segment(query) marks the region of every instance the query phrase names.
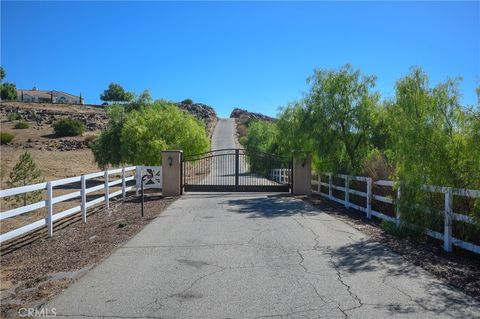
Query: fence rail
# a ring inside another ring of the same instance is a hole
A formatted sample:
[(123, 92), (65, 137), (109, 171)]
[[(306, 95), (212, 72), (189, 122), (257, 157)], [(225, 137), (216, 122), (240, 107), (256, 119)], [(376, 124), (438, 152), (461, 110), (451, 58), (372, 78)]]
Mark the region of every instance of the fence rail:
[[(367, 218), (374, 216), (394, 223), (399, 227), (401, 220), (401, 213), (395, 202), (400, 198), (402, 192), (398, 188), (396, 194), (396, 199), (388, 196), (384, 196), (373, 194), (372, 189), (373, 185), (388, 187), (394, 187), (394, 181), (384, 180), (374, 181), (370, 178), (361, 176), (337, 175), (330, 173), (320, 173), (317, 180), (313, 180), (312, 184), (317, 185), (317, 189), (313, 192), (343, 205), (347, 208), (352, 208), (366, 213)], [(425, 230), (427, 235), (444, 242), (443, 247), (445, 251), (452, 252), (452, 246), (457, 246), (475, 253), (480, 254), (480, 246), (473, 243), (467, 242), (454, 237), (452, 232), (453, 228), (453, 221), (460, 221), (472, 224), (478, 223), (471, 217), (466, 215), (453, 212), (453, 195), (476, 198), (480, 197), (480, 190), (460, 189), (440, 186), (424, 185), (423, 190), (427, 192), (440, 193), (444, 193), (444, 230), (443, 234), (430, 229)], [(380, 212), (372, 209), (372, 202), (373, 200), (393, 205), (395, 210), (395, 218)], [(365, 207), (354, 204), (350, 200), (350, 193), (367, 199)], [(350, 188), (351, 181), (358, 181), (366, 183), (366, 192), (359, 191)], [(344, 180), (344, 187), (333, 184), (333, 178), (340, 178)], [(338, 198), (333, 195), (333, 190), (344, 191), (344, 198)], [(328, 176), (328, 183), (321, 180), (322, 175)], [(322, 186), (328, 189), (327, 193), (322, 192)]]
[[(3, 243), (34, 230), (40, 227), (47, 226), (49, 236), (53, 236), (54, 227), (53, 222), (80, 212), (84, 223), (87, 223), (87, 211), (88, 209), (101, 203), (105, 203), (105, 209), (109, 208), (110, 199), (121, 195), (122, 200), (125, 200), (127, 192), (135, 189), (137, 192), (141, 185), (142, 178), (142, 173), (148, 171), (152, 177), (143, 181), (147, 188), (161, 188), (161, 167), (157, 166), (132, 166), (128, 167), (113, 169), (84, 175), (19, 187), (10, 189), (0, 190), (0, 198), (14, 196), (36, 191), (47, 191), (46, 199), (35, 203), (12, 209), (0, 213), (0, 221), (28, 213), (43, 208), (47, 209), (47, 217), (9, 231), (0, 235), (0, 243)], [(71, 184), (73, 183), (80, 183), (80, 188), (64, 195), (54, 196), (53, 192), (55, 187)], [(54, 205), (63, 202), (68, 201), (73, 199), (79, 199), (81, 204), (54, 214)], [(87, 181), (93, 179), (103, 177), (104, 181), (99, 185), (87, 188)], [(99, 198), (87, 201), (87, 194), (93, 193), (99, 191), (103, 191)], [(110, 180), (110, 175), (121, 175), (120, 179)], [(122, 188), (118, 191), (110, 192), (110, 188), (116, 186)], [(135, 180), (135, 186), (126, 186), (128, 181)], [(136, 172), (134, 175), (128, 176), (125, 174), (132, 171)]]

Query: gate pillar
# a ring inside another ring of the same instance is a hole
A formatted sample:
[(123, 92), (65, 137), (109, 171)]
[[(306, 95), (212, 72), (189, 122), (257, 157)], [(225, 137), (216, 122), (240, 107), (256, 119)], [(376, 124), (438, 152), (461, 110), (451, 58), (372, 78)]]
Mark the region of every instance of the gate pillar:
[(312, 177), (311, 170), (311, 155), (304, 155), (302, 156), (294, 156), (293, 161), (293, 194), (300, 195), (307, 195), (311, 193), (311, 181)]
[(177, 196), (181, 195), (181, 171), (182, 151), (178, 150), (171, 150), (167, 151), (162, 151), (162, 195), (166, 197), (167, 196)]

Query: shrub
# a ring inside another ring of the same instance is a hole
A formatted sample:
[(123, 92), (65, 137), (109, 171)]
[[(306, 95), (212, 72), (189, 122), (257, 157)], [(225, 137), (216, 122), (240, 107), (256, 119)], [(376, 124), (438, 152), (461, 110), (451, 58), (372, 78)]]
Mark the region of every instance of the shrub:
[(129, 221), (125, 219), (123, 219), (118, 223), (117, 228), (123, 228), (129, 225)]
[[(10, 188), (19, 187), (39, 183), (43, 181), (41, 177), (41, 171), (37, 167), (30, 153), (26, 152), (20, 156), (19, 160), (15, 166), (10, 174), (10, 178), (7, 183)], [(38, 190), (14, 196), (16, 203), (23, 203), (24, 206), (28, 204), (34, 203), (40, 201), (42, 198), (42, 190)]]
[(11, 121), (21, 120), (21, 116), (18, 112), (15, 112), (8, 114), (8, 121), (13, 122)]
[(59, 136), (76, 136), (81, 135), (85, 131), (85, 127), (84, 123), (78, 120), (67, 118), (60, 120), (53, 124), (54, 130), (56, 135)]
[(11, 142), (13, 140), (14, 136), (13, 134), (5, 132), (0, 132), (0, 144), (7, 144)]
[(1, 100), (6, 101), (15, 101), (17, 98), (17, 94), (16, 85), (12, 83), (1, 83), (0, 86), (0, 92)]
[(185, 104), (186, 104), (190, 105), (194, 103), (193, 102), (192, 99), (186, 99), (184, 100), (180, 103)]
[(239, 138), (239, 143), (244, 146), (247, 145), (248, 141), (248, 140), (247, 136), (243, 136)]
[(25, 129), (29, 128), (29, 124), (23, 121), (20, 121), (16, 123), (14, 127), (16, 128), (14, 129)]

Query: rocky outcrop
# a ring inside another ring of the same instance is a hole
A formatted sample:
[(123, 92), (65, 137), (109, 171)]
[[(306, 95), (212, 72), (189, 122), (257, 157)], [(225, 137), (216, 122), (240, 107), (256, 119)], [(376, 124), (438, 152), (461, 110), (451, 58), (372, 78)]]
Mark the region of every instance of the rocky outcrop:
[(231, 112), (230, 118), (234, 118), (238, 119), (240, 118), (257, 119), (267, 121), (275, 121), (276, 119), (272, 117), (259, 113), (250, 112), (244, 109), (236, 108)]
[(214, 109), (210, 106), (205, 104), (197, 103), (190, 103), (180, 102), (176, 104), (178, 108), (190, 113), (198, 119), (205, 123), (209, 132), (212, 133), (216, 123), (218, 119), (217, 115)]
[(30, 139), (23, 143), (13, 143), (12, 145), (17, 148), (22, 149), (35, 149), (49, 151), (73, 151), (82, 149), (90, 147), (88, 141), (82, 140), (60, 139), (55, 139), (48, 141), (32, 140)]

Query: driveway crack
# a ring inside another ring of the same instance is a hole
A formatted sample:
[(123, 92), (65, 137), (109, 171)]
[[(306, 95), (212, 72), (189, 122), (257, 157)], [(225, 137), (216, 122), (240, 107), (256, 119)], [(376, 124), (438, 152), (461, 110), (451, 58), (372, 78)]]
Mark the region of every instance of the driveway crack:
[(364, 305), (360, 298), (351, 290), (351, 286), (346, 283), (343, 278), (340, 270), (338, 266), (334, 261), (333, 259), (333, 255), (330, 256), (330, 261), (336, 273), (338, 281), (345, 287), (348, 293), (358, 304), (357, 306), (349, 308), (344, 309), (340, 307), (340, 304), (338, 307), (339, 311), (340, 309), (344, 315), (349, 316), (345, 313), (348, 311), (354, 310), (359, 308), (363, 306)]

